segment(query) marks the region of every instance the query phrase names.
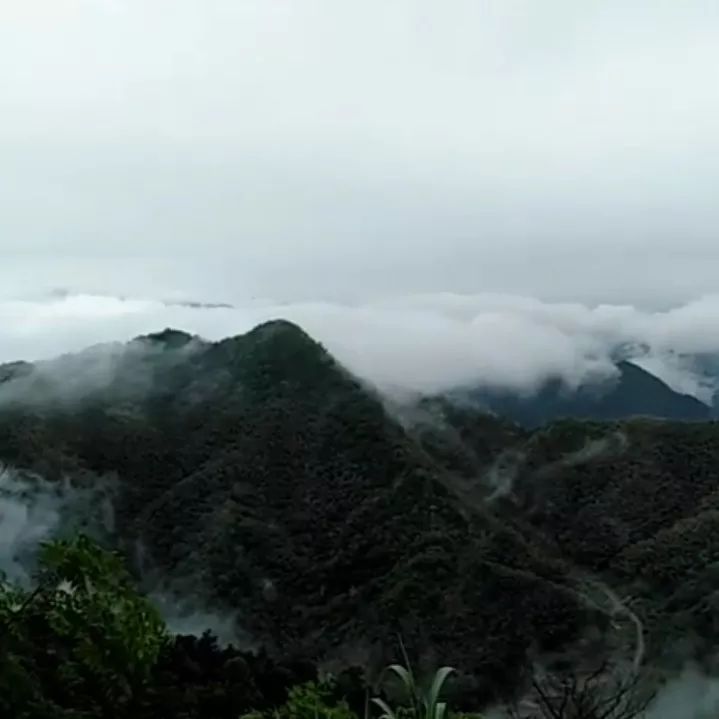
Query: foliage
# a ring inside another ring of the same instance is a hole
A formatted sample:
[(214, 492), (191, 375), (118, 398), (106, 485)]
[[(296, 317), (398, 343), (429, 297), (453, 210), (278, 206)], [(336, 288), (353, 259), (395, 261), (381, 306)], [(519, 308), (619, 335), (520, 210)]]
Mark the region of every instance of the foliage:
[(404, 664), (393, 664), (387, 667), (382, 678), (385, 679), (387, 675), (392, 675), (399, 680), (400, 687), (404, 696), (404, 705), (398, 708), (392, 708), (385, 698), (379, 697), (373, 698), (372, 702), (380, 709), (382, 713), (379, 719), (445, 719), (447, 712), (447, 704), (440, 700), (442, 690), (447, 680), (456, 670), (449, 667), (442, 667), (436, 671), (428, 687), (422, 687), (416, 678), (403, 643), (400, 638), (400, 643)]
[(256, 653), (242, 652), (232, 647), (220, 647), (212, 635), (206, 633), (201, 637), (179, 636), (162, 652), (136, 717), (144, 719), (235, 719), (251, 710), (266, 714), (286, 703), (293, 687), (317, 681), (317, 669), (311, 662), (288, 659), (283, 660), (273, 659), (263, 652)]
[(40, 560), (44, 570), (40, 577), (41, 586), (55, 586), (55, 592), (42, 596), (48, 602), (47, 611), (50, 625), (57, 635), (73, 641), (79, 640), (78, 656), (89, 663), (91, 669), (125, 677), (131, 686), (145, 680), (168, 639), (164, 624), (154, 608), (137, 594), (120, 558), (102, 550), (85, 537), (81, 536), (74, 540), (49, 542), (43, 547)]
[[(416, 680), (403, 645), (400, 640), (405, 665), (394, 664), (387, 667), (380, 678), (379, 685), (391, 693), (395, 689), (388, 680), (393, 677), (399, 682), (401, 705), (390, 707), (391, 700), (384, 696), (375, 696), (369, 704), (369, 688), (365, 692), (365, 703), (361, 713), (369, 719), (371, 705), (382, 712), (377, 719), (444, 719), (447, 715), (447, 705), (441, 698), (441, 693), (447, 680), (454, 670), (445, 666), (437, 671), (426, 689)], [(242, 719), (357, 719), (359, 712), (351, 708), (344, 697), (338, 694), (339, 683), (331, 676), (321, 681), (310, 682), (295, 687), (290, 690), (287, 702), (280, 707), (269, 711), (255, 711), (245, 715)]]
[(24, 590), (5, 584), (0, 589), (0, 623), (3, 631), (2, 660), (7, 669), (0, 676), (0, 699), (5, 715), (35, 717), (47, 712), (62, 716), (64, 712), (76, 712), (78, 716), (122, 716), (142, 692), (153, 668), (168, 639), (164, 625), (152, 606), (135, 592), (119, 557), (102, 550), (84, 536), (71, 540), (49, 542), (42, 547), (36, 589)]
[[(212, 636), (171, 638), (153, 607), (137, 593), (119, 555), (104, 551), (83, 535), (73, 539), (48, 542), (42, 547), (35, 588), (24, 589), (3, 581), (0, 586), (0, 716), (21, 719), (94, 719), (98, 717), (148, 719), (233, 719), (254, 707), (267, 711), (288, 701), (293, 705), (306, 707), (317, 671), (312, 664), (297, 660), (278, 663), (262, 653), (254, 655), (220, 647)], [(341, 719), (339, 703), (327, 719)], [(331, 707), (323, 688), (314, 691)], [(307, 687), (289, 695), (294, 684)]]
[(337, 701), (329, 684), (317, 682), (310, 682), (291, 689), (286, 703), (280, 707), (266, 712), (252, 712), (245, 715), (242, 719), (357, 719), (345, 700)]
[[(550, 555), (535, 550), (535, 538), (500, 522), (483, 506), (461, 506), (452, 483), (452, 462), (436, 461), (423, 441), (398, 423), (375, 393), (351, 375), (298, 327), (280, 321), (267, 323), (245, 335), (210, 344), (168, 331), (111, 349), (112, 362), (97, 362), (102, 352), (86, 352), (22, 375), (18, 395), (44, 398), (34, 405), (3, 405), (0, 409), (0, 458), (30, 470), (58, 467), (71, 476), (76, 468), (117, 477), (117, 543), (131, 546), (139, 536), (158, 572), (197, 578), (213, 603), (231, 607), (243, 617), (243, 629), (271, 645), (313, 656), (332, 654), (337, 647), (358, 642), (381, 646), (395, 631), (472, 673), (490, 667), (495, 682), (512, 675), (531, 646), (571, 640), (581, 622), (579, 604), (567, 590), (569, 572)], [(469, 447), (463, 473), (472, 478), (507, 442), (522, 443), (525, 433), (464, 412), (459, 442)], [(83, 388), (79, 397), (67, 392), (70, 385)], [(387, 662), (390, 647), (386, 647), (376, 663)], [(523, 599), (507, 604), (506, 592)]]
[[(347, 373), (322, 347), (289, 322), (271, 322), (241, 336), (210, 344), (170, 330), (103, 351), (91, 351), (9, 374), (0, 415), (0, 460), (39, 473), (49, 481), (81, 473), (117, 476), (117, 546), (128, 546), (140, 537), (158, 571), (195, 578), (213, 600), (238, 612), (248, 633), (292, 656), (335, 656), (347, 646), (378, 647), (373, 663), (387, 662), (386, 638), (395, 632), (481, 680), (486, 697), (513, 684), (533, 651), (560, 650), (588, 625), (604, 626), (579, 591), (577, 577), (592, 572), (621, 593), (652, 604), (656, 628), (676, 608), (676, 587), (688, 590), (681, 603), (688, 631), (704, 625), (715, 615), (709, 606), (695, 612), (698, 582), (713, 583), (712, 564), (717, 561), (719, 425), (709, 424), (563, 421), (535, 431), (525, 430), (452, 401), (424, 401), (422, 427), (398, 421), (371, 389)], [(162, 645), (148, 681), (146, 668), (156, 648), (136, 639), (142, 627), (157, 628), (115, 584), (98, 583), (97, 573), (122, 574), (90, 559), (73, 573), (61, 550), (45, 572), (69, 572), (91, 621), (80, 630), (72, 601), (49, 583), (12, 624), (1, 657), (16, 693), (45, 682), (54, 702), (72, 707), (74, 688), (120, 666), (127, 686), (90, 705), (136, 703), (162, 717), (233, 716), (253, 708), (263, 711), (284, 704), (288, 685), (313, 679), (308, 674), (189, 641)], [(2, 597), (5, 617), (26, 601), (28, 594), (7, 589)], [(624, 366), (621, 381), (641, 382), (649, 396), (658, 387), (640, 372)], [(47, 646), (64, 660), (67, 682), (36, 648)], [(116, 617), (100, 599), (119, 593), (129, 604)], [(500, 500), (486, 501), (504, 474), (509, 477)], [(118, 631), (101, 638), (90, 633), (108, 620)], [(566, 406), (562, 392), (550, 391), (553, 412)], [(687, 416), (662, 389), (657, 402), (667, 402)], [(275, 694), (264, 686), (267, 675), (282, 689)], [(96, 578), (88, 586), (78, 579), (88, 573)], [(130, 639), (118, 641), (126, 622)], [(622, 401), (602, 415), (614, 417)], [(589, 407), (595, 398), (579, 397)]]

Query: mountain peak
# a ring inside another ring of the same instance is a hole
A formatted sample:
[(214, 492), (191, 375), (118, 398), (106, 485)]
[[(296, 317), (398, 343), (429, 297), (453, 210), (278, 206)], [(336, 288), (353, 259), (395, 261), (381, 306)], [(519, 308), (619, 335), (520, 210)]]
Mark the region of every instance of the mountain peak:
[(509, 389), (489, 390), (482, 388), (471, 390), (466, 396), (491, 412), (511, 419), (527, 427), (539, 426), (557, 419), (567, 418), (604, 420), (611, 421), (641, 416), (684, 421), (701, 421), (710, 419), (710, 407), (694, 397), (676, 392), (663, 381), (638, 365), (624, 359), (616, 364), (618, 374), (609, 380), (584, 384), (573, 390), (556, 378), (547, 381), (530, 397)]
[(34, 366), (32, 363), (21, 361), (16, 361), (12, 362), (6, 363), (0, 365), (0, 382), (4, 382), (25, 376), (31, 372)]
[(137, 337), (135, 341), (153, 344), (162, 346), (167, 349), (180, 349), (193, 341), (196, 337), (184, 331), (168, 327), (161, 331)]
[(281, 319), (277, 319), (259, 325), (246, 334), (225, 340), (216, 346), (216, 351), (222, 354), (230, 363), (241, 367), (241, 375), (244, 382), (259, 389), (267, 390), (275, 383), (294, 383), (309, 391), (328, 381), (339, 366), (323, 346), (312, 338), (297, 324)]
[(260, 339), (267, 339), (279, 335), (286, 338), (293, 338), (298, 341), (308, 341), (316, 345), (314, 340), (297, 324), (291, 321), (281, 318), (266, 321), (256, 326), (244, 336), (248, 338), (253, 337)]

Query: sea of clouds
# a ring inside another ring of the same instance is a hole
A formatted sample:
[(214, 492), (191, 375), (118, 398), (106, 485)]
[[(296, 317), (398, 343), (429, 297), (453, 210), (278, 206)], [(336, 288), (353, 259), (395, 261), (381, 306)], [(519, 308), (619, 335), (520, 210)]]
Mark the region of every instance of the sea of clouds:
[(32, 298), (0, 300), (0, 362), (45, 359), (100, 343), (127, 340), (137, 335), (173, 327), (213, 340), (246, 332), (260, 322), (281, 318), (296, 322), (356, 374), (386, 390), (436, 392), (466, 384), (506, 387), (529, 392), (547, 377), (560, 376), (571, 386), (612, 374), (616, 358), (632, 359), (662, 378), (675, 389), (709, 401), (715, 389), (715, 379), (706, 372), (707, 361), (719, 353), (719, 295), (704, 297), (667, 310), (649, 311), (627, 305), (596, 305), (549, 302), (522, 296), (494, 294), (439, 294), (407, 295), (354, 302), (310, 301), (284, 302), (257, 298), (221, 306), (192, 306), (179, 301), (136, 296), (121, 297), (92, 293), (53, 293)]
[[(579, 303), (554, 303), (513, 295), (485, 294), (418, 294), (355, 302), (282, 302), (257, 298), (220, 306), (196, 304), (143, 296), (119, 296), (77, 292), (56, 292), (30, 298), (0, 300), (0, 362), (46, 359), (101, 343), (113, 343), (170, 326), (213, 340), (246, 332), (261, 322), (281, 318), (296, 322), (331, 351), (349, 370), (387, 390), (434, 392), (470, 383), (509, 387), (528, 392), (547, 376), (561, 376), (571, 385), (612, 374), (617, 358), (633, 359), (678, 389), (709, 401), (717, 381), (703, 372), (698, 359), (719, 357), (719, 296), (707, 296), (670, 309), (650, 311), (627, 305), (587, 305)], [(67, 516), (82, 517), (98, 497), (69, 484), (53, 485), (38, 477), (0, 467), (0, 568), (12, 581), (31, 582), (33, 558), (39, 544), (67, 528)], [(249, 646), (249, 638), (238, 635), (237, 617), (221, 609), (204, 606), (201, 598), (181, 596), (173, 586), (157, 583), (150, 595), (174, 632), (199, 634), (210, 627), (223, 641)], [(703, 719), (716, 714), (719, 701), (717, 680), (689, 668), (662, 689), (648, 711), (649, 719)], [(105, 501), (106, 521), (111, 523), (111, 505)]]

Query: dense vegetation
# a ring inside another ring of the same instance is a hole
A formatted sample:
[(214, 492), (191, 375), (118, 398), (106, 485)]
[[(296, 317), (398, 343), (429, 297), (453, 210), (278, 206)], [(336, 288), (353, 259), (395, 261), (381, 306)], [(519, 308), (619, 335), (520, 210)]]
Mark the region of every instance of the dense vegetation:
[[(551, 649), (574, 636), (583, 622), (583, 611), (568, 585), (566, 566), (541, 553), (514, 528), (500, 525), (490, 512), (466, 509), (445, 479), (446, 472), (385, 410), (378, 397), (351, 376), (296, 326), (280, 322), (263, 326), (244, 336), (209, 345), (173, 331), (141, 339), (126, 347), (102, 348), (23, 372), (0, 390), (0, 459), (46, 476), (113, 477), (118, 488), (115, 542), (133, 559), (141, 542), (145, 564), (134, 569), (186, 580), (210, 601), (239, 613), (244, 631), (271, 649), (325, 661), (346, 661), (347, 656), (363, 656), (376, 666), (391, 658), (386, 639), (400, 630), (410, 646), (423, 647), (473, 674), (481, 669), (488, 688), (524, 661), (529, 646)], [(517, 598), (510, 608), (504, 600), (508, 593)]]
[[(137, 593), (119, 557), (101, 549), (82, 535), (68, 541), (50, 541), (43, 546), (33, 587), (23, 589), (6, 580), (0, 583), (0, 707), (3, 716), (18, 719), (57, 719), (155, 717), (183, 719), (260, 719), (265, 716), (275, 719), (358, 719), (357, 706), (368, 704), (371, 691), (357, 671), (319, 678), (315, 667), (303, 661), (276, 663), (264, 654), (241, 653), (231, 647), (220, 649), (210, 633), (200, 637), (171, 637), (152, 605)], [(393, 710), (384, 695), (374, 696), (372, 702), (394, 715), (398, 711), (410, 719), (442, 719), (446, 710), (439, 694), (451, 670), (442, 669), (426, 694), (409, 669), (397, 666), (391, 668), (402, 678), (411, 681), (405, 709)]]
[[(16, 364), (0, 371), (0, 462), (51, 482), (112, 488), (116, 521), (106, 527), (102, 538), (124, 554), (133, 575), (150, 591), (156, 577), (220, 610), (229, 610), (266, 654), (255, 657), (220, 648), (209, 639), (168, 638), (148, 608), (149, 646), (141, 651), (145, 662), (123, 680), (124, 698), (81, 695), (116, 708), (131, 700), (134, 715), (162, 701), (163, 716), (229, 716), (283, 706), (289, 687), (317, 678), (314, 667), (360, 664), (371, 673), (394, 657), (397, 632), (425, 663), (446, 662), (461, 669), (462, 707), (473, 708), (517, 688), (533, 660), (563, 654), (579, 657), (589, 637), (598, 636), (592, 652), (631, 655), (637, 642), (632, 624), (611, 596), (631, 594), (647, 629), (647, 651), (659, 661), (669, 643), (658, 627), (704, 636), (711, 622), (712, 578), (718, 555), (719, 429), (714, 425), (637, 420), (602, 423), (569, 420), (529, 431), (455, 399), (426, 399), (414, 407), (390, 411), (374, 392), (344, 370), (297, 326), (277, 321), (213, 345), (174, 330), (36, 365)], [(48, 677), (49, 700), (64, 708), (62, 692), (90, 681), (87, 666), (68, 683)], [(53, 628), (29, 619), (22, 632), (53, 643)], [(108, 591), (126, 591), (126, 579), (114, 579)], [(95, 594), (84, 611), (103, 613)], [(42, 658), (31, 654), (32, 672), (41, 671)], [(45, 612), (42, 595), (29, 606)], [(692, 645), (700, 657), (705, 648), (700, 640)]]

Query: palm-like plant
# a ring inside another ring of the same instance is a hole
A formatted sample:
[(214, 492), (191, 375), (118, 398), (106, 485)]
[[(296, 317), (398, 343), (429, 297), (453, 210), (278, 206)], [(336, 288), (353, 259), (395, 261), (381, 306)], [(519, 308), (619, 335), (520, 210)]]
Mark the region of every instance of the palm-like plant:
[(402, 715), (409, 714), (409, 719), (445, 719), (447, 711), (446, 702), (440, 701), (441, 693), (444, 685), (449, 677), (455, 670), (450, 667), (442, 667), (436, 671), (428, 688), (423, 687), (417, 682), (404, 645), (400, 637), (399, 641), (404, 665), (394, 664), (387, 667), (380, 678), (380, 685), (387, 675), (392, 674), (399, 679), (408, 704), (408, 708), (394, 709), (383, 699), (378, 697), (373, 698), (373, 703), (383, 712), (378, 719), (401, 719)]

